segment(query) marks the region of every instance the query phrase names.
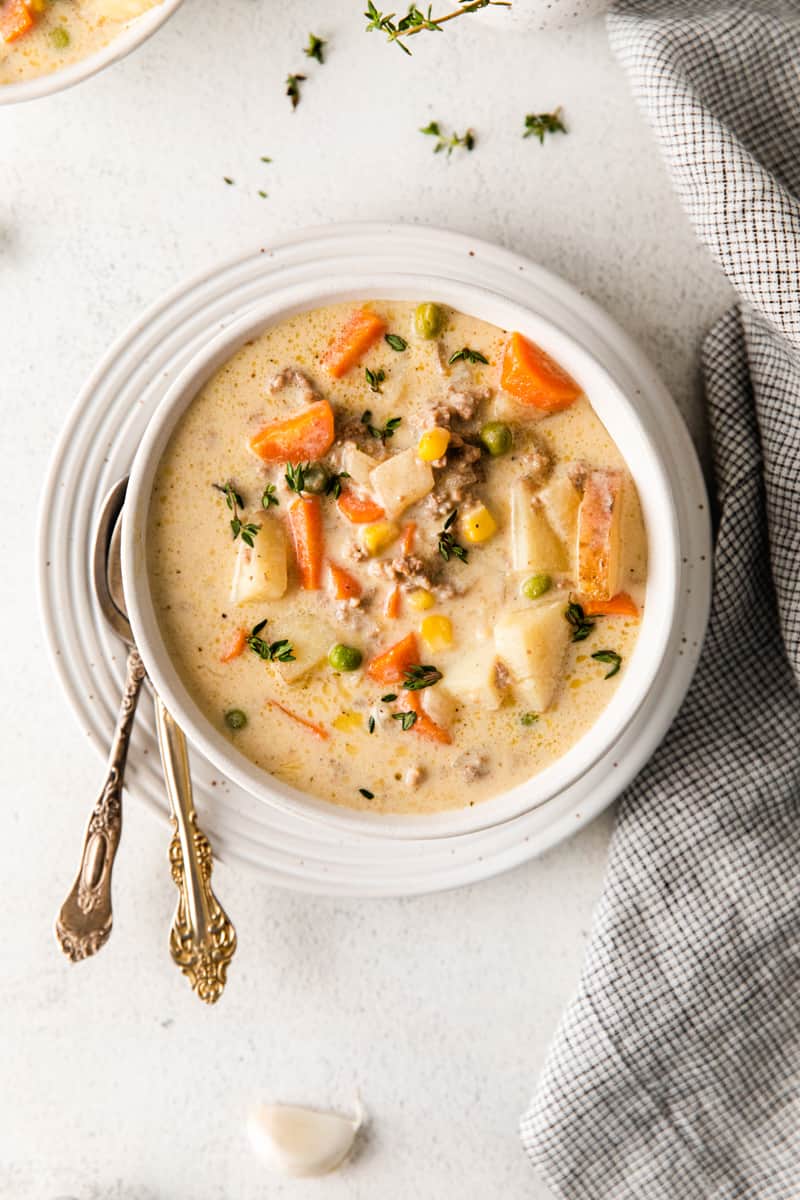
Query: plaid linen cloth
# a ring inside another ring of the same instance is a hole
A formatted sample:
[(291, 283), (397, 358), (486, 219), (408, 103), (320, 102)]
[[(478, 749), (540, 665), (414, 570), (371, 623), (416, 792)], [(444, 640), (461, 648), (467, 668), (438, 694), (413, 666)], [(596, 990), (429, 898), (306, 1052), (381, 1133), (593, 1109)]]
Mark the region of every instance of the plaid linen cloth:
[(611, 42), (663, 150), (675, 186), (697, 233), (734, 283), (742, 303), (709, 332), (702, 355), (719, 507), (711, 622), (696, 679), (669, 736), (621, 801), (607, 874), (576, 998), (563, 1017), (521, 1132), (531, 1163), (558, 1197), (581, 1200), (800, 1200), (800, 493), (800, 165), (800, 4), (626, 0), (607, 19)]

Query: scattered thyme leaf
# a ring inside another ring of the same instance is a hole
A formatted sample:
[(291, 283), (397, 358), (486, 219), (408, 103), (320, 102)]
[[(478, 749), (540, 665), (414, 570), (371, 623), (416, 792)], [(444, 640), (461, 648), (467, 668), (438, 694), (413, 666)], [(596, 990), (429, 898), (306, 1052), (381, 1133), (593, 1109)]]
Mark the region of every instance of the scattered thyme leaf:
[(338, 472), (330, 475), (325, 486), (325, 494), (332, 496), (333, 499), (338, 500), (341, 494), (342, 486), (342, 481), (351, 477), (348, 472)]
[(308, 45), (304, 50), (305, 55), (310, 58), (315, 59), (319, 64), (324, 64), (324, 48), (328, 42), (312, 33), (309, 33)]
[(290, 98), (292, 109), (296, 109), (301, 99), (300, 84), (306, 80), (306, 76), (302, 74), (288, 74), (286, 82), (286, 95)]
[(266, 618), (255, 625), (246, 640), (247, 646), (260, 658), (264, 661), (288, 662), (295, 661), (292, 643), (286, 639), (281, 639), (271, 642), (260, 636), (267, 623)]
[(445, 135), (437, 121), (432, 121), (426, 126), (419, 129), (423, 135), (435, 137), (437, 139), (433, 149), (434, 154), (445, 152), (449, 158), (454, 149), (461, 148), (471, 152), (474, 148), (476, 143), (474, 131), (468, 128), (462, 136), (456, 133)]
[(369, 800), (374, 799), (374, 793), (365, 788), (359, 788), (359, 793), (364, 797)]
[(234, 180), (230, 177), (224, 176), (226, 177), (223, 177), (224, 182), (229, 186), (234, 185)]
[(384, 339), (393, 351), (400, 352), (405, 351), (408, 347), (407, 341), (399, 335), (392, 333), (386, 333)]
[(370, 716), (368, 722), (368, 730), (369, 734), (373, 734), (375, 729), (376, 722), (374, 716)]
[(468, 550), (455, 541), (451, 529), (457, 518), (458, 510), (456, 509), (451, 512), (438, 536), (438, 551), (446, 562), (453, 556), (466, 564), (468, 557)]
[(390, 418), (382, 428), (372, 424), (372, 414), (371, 410), (365, 410), (361, 417), (361, 423), (365, 425), (371, 436), (384, 442), (392, 437), (402, 421), (402, 417), (396, 417)]
[(621, 656), (617, 652), (610, 650), (602, 650), (592, 654), (591, 658), (597, 661), (611, 666), (611, 669), (605, 674), (604, 678), (609, 679), (618, 673), (620, 669), (622, 660)]
[(279, 506), (280, 502), (276, 492), (275, 484), (268, 483), (265, 487), (261, 500), (262, 508), (266, 510), (273, 506)]
[(443, 678), (442, 674), (435, 666), (418, 664), (410, 667), (404, 674), (403, 687), (409, 691), (417, 691), (433, 685)]
[(268, 193), (262, 190), (258, 190), (258, 193), (259, 197), (264, 198), (268, 198)]
[(474, 350), (466, 346), (453, 353), (448, 360), (449, 367), (459, 361), (466, 361), (472, 363), (481, 363), (485, 365), (489, 365), (489, 360), (479, 351)]
[(260, 159), (261, 162), (267, 164), (271, 164), (273, 161), (271, 157), (267, 156), (261, 156)]
[(417, 720), (417, 713), (411, 710), (392, 714), (392, 718), (399, 721), (403, 730), (407, 731), (411, 729)]
[(254, 540), (260, 529), (258, 524), (242, 522), (238, 509), (244, 508), (244, 501), (229, 480), (225, 485), (213, 484), (212, 487), (223, 494), (228, 508), (232, 514), (230, 525), (233, 541), (241, 536), (242, 541), (250, 547), (254, 547)]
[(538, 713), (534, 712), (524, 712), (520, 718), (520, 723), (524, 726), (530, 726), (534, 724), (538, 721), (539, 717)]
[(397, 693), (388, 693), (381, 697), (381, 703), (389, 703), (393, 702), (397, 700)]
[(365, 368), (365, 378), (372, 392), (381, 393), (381, 384), (385, 381), (386, 375), (384, 369), (380, 368), (374, 372), (369, 368)]
[(543, 144), (546, 134), (567, 133), (568, 131), (561, 117), (562, 110), (560, 106), (551, 113), (529, 114), (525, 115), (525, 130), (522, 136), (526, 138), (534, 136)]
[(298, 463), (297, 464), (287, 463), (285, 471), (285, 481), (289, 489), (299, 495), (305, 490), (305, 474), (310, 468), (311, 464), (308, 462), (304, 464)]
[(571, 599), (564, 613), (566, 619), (572, 628), (571, 641), (578, 642), (585, 640), (595, 627), (595, 621), (587, 617), (582, 606)]

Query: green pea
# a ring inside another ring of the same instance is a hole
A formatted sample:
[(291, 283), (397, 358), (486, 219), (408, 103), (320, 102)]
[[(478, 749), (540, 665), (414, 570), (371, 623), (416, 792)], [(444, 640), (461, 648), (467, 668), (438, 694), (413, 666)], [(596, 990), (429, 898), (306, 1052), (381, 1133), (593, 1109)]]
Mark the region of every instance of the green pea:
[(480, 439), (492, 457), (498, 457), (507, 453), (511, 448), (513, 439), (511, 430), (508, 425), (497, 421), (492, 421), (485, 424), (480, 431)]
[(522, 594), (530, 600), (534, 600), (543, 595), (552, 587), (552, 581), (551, 576), (545, 573), (541, 573), (532, 576), (525, 581), (522, 586)]
[(335, 644), (328, 653), (328, 661), (333, 670), (346, 672), (356, 670), (361, 666), (363, 655), (359, 649), (342, 644)]
[(441, 330), (444, 322), (444, 315), (442, 310), (437, 304), (428, 302), (417, 305), (415, 313), (415, 328), (419, 336), (427, 340), (435, 338)]
[(247, 723), (247, 716), (242, 710), (236, 709), (231, 709), (225, 713), (225, 721), (229, 728), (233, 730), (238, 730), (243, 728)]
[(65, 49), (70, 43), (70, 34), (64, 27), (56, 27), (51, 31), (50, 36), (51, 44), (57, 49)]
[(323, 494), (327, 486), (329, 478), (329, 474), (325, 467), (321, 464), (317, 463), (310, 466), (304, 470), (304, 491), (315, 494)]

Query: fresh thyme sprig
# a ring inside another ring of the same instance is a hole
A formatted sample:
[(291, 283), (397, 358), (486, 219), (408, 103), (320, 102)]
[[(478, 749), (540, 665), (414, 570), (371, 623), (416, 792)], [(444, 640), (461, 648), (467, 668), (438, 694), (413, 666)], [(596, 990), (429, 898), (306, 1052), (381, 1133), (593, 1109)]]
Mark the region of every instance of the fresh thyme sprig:
[(241, 536), (242, 541), (252, 549), (254, 545), (254, 540), (260, 530), (260, 526), (256, 524), (242, 521), (239, 512), (244, 506), (244, 501), (230, 481), (223, 485), (213, 484), (214, 489), (222, 493), (225, 497), (226, 504), (232, 515), (230, 522), (233, 540)]
[(379, 427), (372, 424), (372, 414), (371, 410), (366, 410), (361, 417), (361, 423), (365, 425), (371, 437), (384, 441), (384, 442), (392, 437), (402, 421), (402, 417), (395, 417), (388, 419), (383, 428)]
[(261, 500), (262, 507), (266, 510), (273, 506), (279, 506), (280, 502), (276, 492), (275, 484), (267, 483), (263, 492)]
[(366, 28), (368, 32), (374, 30), (386, 34), (388, 41), (396, 43), (404, 53), (410, 55), (411, 51), (401, 39), (410, 37), (425, 30), (441, 33), (444, 24), (468, 13), (490, 6), (511, 7), (510, 0), (459, 0), (459, 7), (439, 17), (432, 17), (432, 6), (428, 7), (427, 12), (423, 12), (412, 2), (405, 15), (399, 20), (395, 20), (396, 13), (383, 14), (375, 5), (372, 0), (367, 0), (368, 6), (364, 14), (368, 22)]
[(433, 148), (434, 153), (445, 151), (449, 157), (455, 148), (462, 148), (471, 152), (477, 143), (473, 129), (468, 129), (462, 136), (454, 132), (450, 135), (444, 134), (438, 122), (433, 120), (425, 127), (421, 127), (419, 131), (424, 135), (435, 137), (437, 140)]
[(267, 620), (265, 619), (255, 625), (246, 640), (248, 647), (264, 661), (288, 662), (295, 661), (295, 657), (292, 643), (285, 638), (270, 642), (260, 636), (267, 624)]
[(288, 74), (286, 82), (286, 95), (290, 98), (292, 109), (296, 109), (301, 100), (300, 84), (306, 80), (306, 75), (298, 73), (296, 74)]
[(417, 691), (433, 685), (443, 678), (442, 673), (434, 666), (421, 664), (412, 666), (404, 673), (403, 689), (410, 691)]
[(602, 650), (592, 654), (591, 658), (597, 661), (611, 666), (611, 669), (605, 674), (604, 678), (609, 679), (618, 673), (620, 669), (622, 660), (621, 656), (617, 652), (610, 650)]
[(452, 354), (448, 360), (448, 365), (451, 366), (459, 361), (465, 361), (473, 363), (480, 363), (488, 365), (489, 361), (482, 353), (465, 346)]
[(367, 367), (365, 370), (365, 378), (372, 392), (380, 393), (382, 384), (386, 378), (386, 373), (384, 369), (380, 368), (374, 371)]
[(571, 641), (578, 642), (585, 640), (595, 627), (595, 621), (587, 617), (582, 606), (571, 599), (564, 613), (566, 619), (572, 628)]
[(304, 50), (305, 55), (310, 58), (315, 59), (319, 64), (324, 64), (324, 48), (328, 42), (312, 33), (309, 33), (308, 45)]
[(543, 144), (546, 134), (567, 133), (568, 131), (561, 117), (562, 110), (560, 106), (551, 113), (527, 114), (525, 118), (525, 128), (523, 138), (534, 136)]
[(392, 714), (392, 719), (398, 720), (401, 724), (401, 728), (406, 731), (412, 728), (417, 719), (417, 713), (411, 710)]
[(438, 536), (438, 549), (441, 556), (447, 561), (453, 556), (466, 564), (468, 557), (468, 550), (455, 541), (454, 535), (450, 531), (458, 516), (458, 510), (456, 509), (451, 512)]
[(306, 462), (305, 464), (297, 463), (296, 464), (288, 463), (286, 465), (284, 478), (289, 490), (294, 492), (300, 496), (305, 489), (305, 474), (311, 467), (311, 462)]

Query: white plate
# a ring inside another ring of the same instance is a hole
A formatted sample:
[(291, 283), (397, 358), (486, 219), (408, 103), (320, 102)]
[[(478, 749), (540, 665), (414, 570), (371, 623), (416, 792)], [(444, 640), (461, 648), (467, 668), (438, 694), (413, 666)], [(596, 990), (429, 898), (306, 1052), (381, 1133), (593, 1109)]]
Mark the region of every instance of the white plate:
[[(674, 490), (683, 553), (677, 619), (659, 683), (614, 748), (574, 785), (537, 809), (500, 825), (461, 836), (425, 841), (363, 836), (314, 823), (258, 801), (223, 777), (195, 752), (192, 762), (199, 811), (220, 857), (249, 864), (273, 883), (310, 892), (362, 895), (407, 895), (453, 887), (488, 877), (528, 859), (567, 837), (611, 802), (642, 766), (662, 738), (689, 685), (699, 652), (710, 599), (710, 532), (705, 488), (691, 441), (675, 405), (646, 359), (606, 315), (564, 282), (525, 259), (479, 240), (425, 227), (371, 224), (334, 226), (305, 232), (222, 265), (179, 289), (151, 309), (115, 343), (86, 386), (60, 440), (43, 497), (40, 548), (40, 595), (45, 628), (59, 628), (59, 647), (53, 647), (56, 669), (84, 728), (104, 756), (114, 722), (125, 656), (98, 613), (90, 588), (89, 553), (98, 506), (109, 487), (127, 472), (149, 417), (174, 378), (201, 346), (273, 289), (320, 278), (321, 271), (336, 280), (376, 271), (392, 271), (474, 283), (542, 314), (566, 330), (599, 359), (637, 406), (660, 450)], [(127, 776), (130, 791), (167, 816), (150, 708), (145, 701), (138, 716)]]

